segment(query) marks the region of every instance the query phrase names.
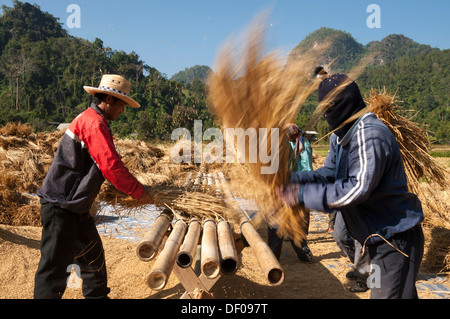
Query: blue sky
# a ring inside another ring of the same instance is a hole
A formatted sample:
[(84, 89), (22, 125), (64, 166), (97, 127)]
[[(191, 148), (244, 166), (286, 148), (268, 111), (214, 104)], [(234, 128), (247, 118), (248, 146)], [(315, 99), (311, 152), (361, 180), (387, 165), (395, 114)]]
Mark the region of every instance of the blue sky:
[[(380, 40), (392, 33), (403, 34), (417, 42), (442, 49), (450, 49), (450, 0), (431, 0), (427, 1), (409, 0), (368, 0), (323, 0), (319, 1), (303, 0), (146, 0), (31, 0), (28, 2), (38, 4), (43, 10), (59, 18), (71, 35), (93, 41), (97, 37), (114, 50), (135, 51), (145, 63), (157, 69), (169, 77), (181, 70), (198, 64), (213, 67), (217, 51), (228, 37), (233, 34), (238, 34), (248, 26), (256, 15), (267, 9), (272, 9), (268, 21), (268, 46), (270, 50), (276, 49), (287, 55), (305, 36), (323, 26), (348, 32), (359, 42), (363, 44), (376, 40)], [(366, 20), (373, 13), (365, 11), (370, 4), (377, 4), (381, 10), (381, 28), (368, 28)], [(66, 10), (71, 3), (80, 7), (81, 28), (67, 28), (66, 20), (73, 13)], [(12, 6), (12, 1), (0, 0), (1, 5)]]

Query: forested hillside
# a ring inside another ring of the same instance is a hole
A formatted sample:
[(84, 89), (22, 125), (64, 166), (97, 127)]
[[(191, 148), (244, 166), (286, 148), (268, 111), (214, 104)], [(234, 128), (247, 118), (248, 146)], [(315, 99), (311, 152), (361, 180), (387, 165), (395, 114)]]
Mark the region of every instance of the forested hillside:
[(202, 65), (195, 65), (195, 66), (187, 68), (184, 70), (177, 73), (171, 77), (172, 82), (173, 81), (179, 81), (190, 84), (197, 80), (203, 82), (205, 82), (209, 75), (211, 71), (212, 71), (210, 67)]
[(206, 106), (205, 89), (203, 84), (190, 85), (187, 89), (182, 82), (170, 81), (156, 69), (148, 65), (134, 52), (117, 51), (105, 46), (100, 38), (92, 42), (67, 35), (56, 18), (40, 10), (39, 6), (14, 0), (14, 8), (2, 6), (3, 12), (0, 21), (0, 124), (13, 121), (29, 122), (38, 130), (45, 129), (48, 122), (69, 122), (90, 104), (91, 98), (82, 88), (84, 85), (97, 86), (103, 74), (114, 73), (121, 74), (132, 83), (132, 97), (143, 106), (139, 109), (126, 108), (126, 112), (115, 122), (111, 124), (113, 130), (122, 136), (136, 132), (142, 137), (148, 136), (167, 137), (173, 127), (192, 127), (192, 119), (203, 119), (206, 125), (212, 125)]
[[(166, 139), (175, 127), (193, 128), (193, 119), (202, 119), (204, 130), (214, 124), (207, 106), (207, 88), (204, 81), (211, 70), (208, 66), (193, 66), (177, 73), (170, 79), (153, 67), (146, 64), (136, 52), (128, 52), (105, 47), (101, 39), (90, 41), (68, 35), (57, 18), (43, 11), (37, 6), (15, 0), (12, 7), (3, 6), (0, 18), (0, 125), (10, 122), (31, 123), (36, 131), (54, 128), (50, 123), (69, 122), (90, 104), (91, 97), (82, 90), (83, 85), (97, 86), (103, 74), (116, 73), (125, 76), (132, 84), (132, 97), (142, 105), (140, 109), (127, 108), (124, 114), (115, 122), (111, 124), (114, 133), (124, 137), (136, 132), (140, 138), (158, 137)], [(450, 50), (440, 50), (418, 43), (401, 35), (390, 35), (382, 40), (363, 45), (359, 43), (348, 33), (323, 27), (307, 36), (290, 54), (290, 58), (294, 58), (300, 53), (319, 43), (327, 41), (332, 44), (321, 58), (323, 64), (337, 58), (332, 67), (332, 72), (347, 72), (369, 53), (375, 57), (357, 81), (365, 95), (372, 88), (385, 88), (398, 96), (411, 116), (415, 115), (415, 121), (428, 126), (433, 142), (450, 143), (450, 128), (448, 123), (450, 98)], [(300, 125), (304, 125), (317, 104), (314, 94), (304, 106), (297, 120)], [(314, 129), (324, 135), (329, 128), (321, 120)]]
[[(397, 99), (402, 101), (400, 111), (405, 111), (403, 115), (411, 117), (429, 131), (431, 141), (439, 143), (450, 143), (450, 125), (448, 120), (450, 116), (450, 50), (441, 50), (417, 43), (403, 35), (393, 34), (386, 37), (380, 41), (373, 41), (364, 46), (356, 41), (349, 33), (324, 27), (309, 34), (290, 54), (290, 58), (295, 58), (315, 45), (321, 43), (330, 43), (329, 48), (319, 57), (321, 64), (326, 65), (336, 58), (330, 67), (332, 72), (348, 72), (359, 62), (364, 58), (371, 55), (370, 62), (357, 81), (364, 96), (367, 96), (371, 89), (385, 89), (392, 94), (396, 94)], [(313, 95), (303, 107), (303, 112), (298, 119), (299, 124), (307, 123), (307, 119), (314, 108), (315, 98)], [(316, 129), (322, 134), (326, 133), (327, 127), (320, 121)]]

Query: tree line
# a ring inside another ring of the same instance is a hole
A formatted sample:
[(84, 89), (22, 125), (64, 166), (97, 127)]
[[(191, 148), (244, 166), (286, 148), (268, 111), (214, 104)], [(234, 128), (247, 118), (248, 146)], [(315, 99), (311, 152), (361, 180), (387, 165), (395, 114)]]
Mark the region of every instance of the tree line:
[(110, 124), (113, 131), (123, 137), (136, 132), (141, 138), (151, 137), (166, 138), (173, 127), (191, 127), (194, 119), (202, 119), (206, 127), (214, 125), (207, 109), (206, 89), (203, 82), (197, 79), (190, 83), (169, 80), (166, 75), (144, 63), (135, 52), (118, 51), (104, 46), (102, 40), (97, 38), (92, 42), (68, 35), (56, 18), (40, 10), (39, 6), (21, 2), (16, 0), (13, 7), (2, 6), (3, 14), (0, 19), (0, 124), (11, 122), (30, 123), (37, 130), (50, 129), (48, 123), (56, 123), (69, 122), (90, 104), (92, 98), (82, 90), (83, 85), (97, 86), (103, 74), (113, 73), (122, 75), (130, 81), (132, 86), (131, 96), (143, 106), (139, 109), (127, 108), (123, 115), (115, 122)]

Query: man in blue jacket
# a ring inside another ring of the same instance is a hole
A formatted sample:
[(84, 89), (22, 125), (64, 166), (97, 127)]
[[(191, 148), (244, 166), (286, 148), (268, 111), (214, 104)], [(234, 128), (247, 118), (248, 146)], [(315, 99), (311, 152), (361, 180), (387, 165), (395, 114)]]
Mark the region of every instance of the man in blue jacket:
[(330, 139), (330, 148), (323, 167), (313, 172), (293, 172), (289, 184), (277, 190), (281, 201), (290, 206), (303, 205), (308, 209), (326, 212), (340, 211), (350, 235), (360, 243), (368, 251), (374, 272), (369, 279), (376, 279), (376, 285), (371, 287), (371, 298), (418, 298), (415, 283), (423, 255), (424, 239), (420, 223), (424, 220), (421, 204), (417, 196), (408, 191), (407, 180), (398, 144), (393, 134), (373, 113), (369, 113), (356, 83), (344, 74), (335, 74), (322, 81), (319, 86), (318, 93), (320, 105), (325, 107), (324, 117), (334, 132)]

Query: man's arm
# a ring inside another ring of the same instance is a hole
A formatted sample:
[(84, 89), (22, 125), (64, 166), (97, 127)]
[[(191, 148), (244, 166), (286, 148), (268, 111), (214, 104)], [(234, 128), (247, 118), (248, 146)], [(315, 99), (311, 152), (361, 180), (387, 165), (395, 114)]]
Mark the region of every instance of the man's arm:
[(378, 138), (369, 138), (367, 135), (368, 131), (363, 120), (359, 125), (357, 132), (355, 133), (353, 145), (350, 151), (347, 165), (348, 169), (348, 173), (346, 177), (335, 181), (334, 183), (321, 184), (313, 183), (305, 184), (303, 192), (303, 197), (299, 201), (304, 203), (307, 208), (323, 211), (329, 211), (359, 204), (367, 199), (375, 188), (379, 185), (389, 158), (389, 146), (385, 144)]

